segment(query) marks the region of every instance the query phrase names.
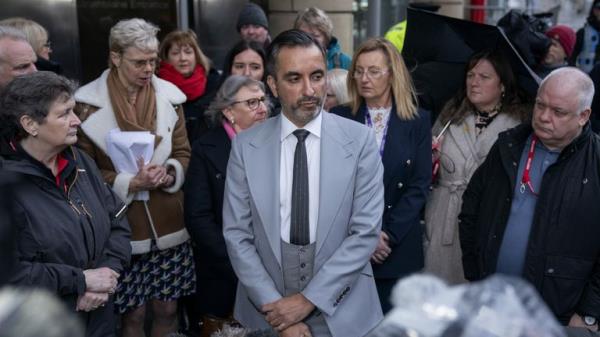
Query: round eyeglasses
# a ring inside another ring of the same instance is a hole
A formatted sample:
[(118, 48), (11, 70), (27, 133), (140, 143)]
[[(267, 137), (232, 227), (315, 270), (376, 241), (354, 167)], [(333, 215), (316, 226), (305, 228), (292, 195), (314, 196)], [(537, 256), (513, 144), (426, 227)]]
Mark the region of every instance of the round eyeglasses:
[(260, 96), (262, 97), (255, 98), (251, 98), (246, 100), (236, 101), (232, 102), (231, 105), (234, 105), (240, 103), (246, 103), (247, 107), (251, 110), (255, 110), (259, 107), (260, 103), (265, 103), (266, 105), (266, 99), (268, 99), (264, 96)]

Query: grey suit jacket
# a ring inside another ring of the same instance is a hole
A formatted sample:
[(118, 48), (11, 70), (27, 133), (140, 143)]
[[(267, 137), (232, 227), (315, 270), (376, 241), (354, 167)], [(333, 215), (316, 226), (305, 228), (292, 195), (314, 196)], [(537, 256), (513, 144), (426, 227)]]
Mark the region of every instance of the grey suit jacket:
[[(382, 315), (369, 259), (377, 244), (380, 231), (383, 208), (383, 170), (373, 131), (363, 125), (323, 111), (321, 139), (320, 200), (317, 229), (314, 276), (302, 293), (322, 312), (333, 336), (347, 337), (364, 336), (381, 321)], [(268, 324), (259, 310), (262, 305), (279, 300), (282, 296), (284, 287), (281, 261), (280, 198), (279, 194), (281, 117), (277, 116), (236, 136), (233, 142), (227, 172), (223, 212), (223, 231), (232, 265), (239, 279), (234, 315), (246, 327), (257, 329), (267, 328)]]

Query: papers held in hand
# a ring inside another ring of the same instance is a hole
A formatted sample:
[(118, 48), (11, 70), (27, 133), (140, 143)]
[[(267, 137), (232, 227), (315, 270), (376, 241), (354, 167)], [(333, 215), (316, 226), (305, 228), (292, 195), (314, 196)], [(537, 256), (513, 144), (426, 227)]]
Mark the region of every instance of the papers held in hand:
[[(117, 173), (126, 173), (136, 175), (139, 170), (138, 159), (143, 160), (144, 165), (149, 164), (152, 158), (154, 152), (155, 136), (148, 131), (122, 131), (118, 129), (112, 129), (106, 136), (107, 153), (116, 169)], [(149, 200), (149, 191), (139, 191), (134, 196), (134, 200)]]

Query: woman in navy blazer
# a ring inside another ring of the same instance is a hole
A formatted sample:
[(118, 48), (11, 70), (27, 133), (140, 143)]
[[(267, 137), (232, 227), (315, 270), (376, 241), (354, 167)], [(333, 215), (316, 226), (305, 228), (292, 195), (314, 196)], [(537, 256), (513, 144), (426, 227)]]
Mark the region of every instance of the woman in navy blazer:
[(263, 83), (245, 76), (233, 75), (225, 80), (206, 112), (214, 126), (194, 143), (191, 158), (186, 177), (184, 207), (186, 226), (191, 236), (194, 247), (194, 256), (196, 260), (197, 284), (195, 297), (188, 302), (191, 325), (196, 327), (198, 319), (203, 318), (203, 335), (210, 335), (221, 327), (232, 314), (237, 283), (237, 279), (229, 260), (222, 231), (222, 213), (225, 175), (231, 147), (231, 141), (235, 135), (257, 123), (265, 120), (268, 115), (266, 96)]
[(390, 42), (381, 38), (374, 38), (366, 41), (360, 46), (353, 59), (348, 78), (348, 88), (351, 99), (350, 105), (335, 107), (331, 112), (353, 119), (374, 129), (384, 168), (385, 204), (382, 229), (379, 243), (371, 258), (377, 287), (383, 311), (388, 312), (391, 307), (389, 299), (392, 288), (399, 278), (422, 269), (424, 264), (421, 218), (421, 211), (425, 203), (431, 180), (431, 137), (429, 112), (416, 107), (417, 99), (410, 75), (400, 54)]

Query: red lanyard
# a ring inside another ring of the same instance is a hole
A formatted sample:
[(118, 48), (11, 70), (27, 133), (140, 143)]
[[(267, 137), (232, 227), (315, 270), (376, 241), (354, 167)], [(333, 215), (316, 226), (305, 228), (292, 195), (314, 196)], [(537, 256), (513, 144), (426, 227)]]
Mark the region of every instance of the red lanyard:
[(534, 191), (530, 176), (530, 171), (535, 152), (535, 146), (537, 142), (537, 136), (534, 134), (532, 138), (525, 167), (521, 181), (520, 192), (524, 193), (527, 185), (534, 196), (539, 194)]

